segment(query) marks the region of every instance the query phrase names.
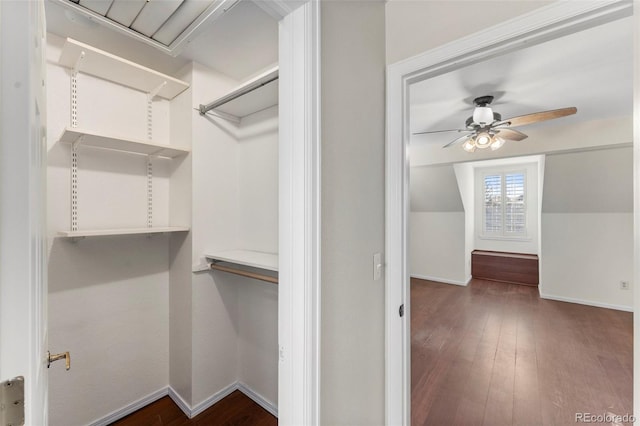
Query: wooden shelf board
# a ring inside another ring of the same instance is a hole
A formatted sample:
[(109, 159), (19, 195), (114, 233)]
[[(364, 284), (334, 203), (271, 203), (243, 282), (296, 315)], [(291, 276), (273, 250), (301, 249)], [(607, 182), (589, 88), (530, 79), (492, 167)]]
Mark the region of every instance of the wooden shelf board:
[(74, 68), (82, 52), (86, 53), (84, 59), (80, 60), (78, 70), (85, 73), (148, 93), (152, 91), (165, 82), (167, 83), (156, 96), (171, 100), (189, 87), (188, 83), (104, 51), (67, 37), (59, 60), (59, 64), (68, 68)]
[(71, 238), (88, 237), (98, 236), (121, 235), (146, 234), (180, 232), (188, 232), (190, 228), (186, 227), (172, 226), (168, 227), (138, 228), (103, 229), (97, 230), (62, 231), (58, 232), (58, 236)]
[[(213, 110), (218, 111), (241, 118), (254, 113), (278, 104), (278, 96), (279, 84), (277, 79), (218, 107)], [(261, 81), (268, 81), (279, 75), (277, 66), (246, 82), (230, 92), (219, 98), (220, 99), (232, 96), (243, 91), (247, 87)]]
[(278, 271), (278, 256), (277, 254), (248, 250), (231, 250), (227, 251), (222, 251), (214, 253), (205, 254), (205, 257), (209, 259), (231, 263), (273, 271)]
[(172, 158), (190, 153), (188, 149), (175, 147), (169, 145), (150, 142), (136, 139), (124, 138), (105, 134), (84, 129), (67, 127), (60, 136), (59, 141), (65, 143), (73, 143), (83, 136), (81, 146), (87, 146), (126, 152)]

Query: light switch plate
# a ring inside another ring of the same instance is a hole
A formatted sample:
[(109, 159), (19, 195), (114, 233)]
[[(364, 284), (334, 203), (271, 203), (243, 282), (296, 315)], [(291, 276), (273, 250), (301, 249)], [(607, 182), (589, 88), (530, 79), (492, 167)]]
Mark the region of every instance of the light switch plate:
[(380, 280), (381, 278), (383, 265), (382, 264), (382, 257), (381, 253), (374, 253), (373, 258), (373, 279), (376, 280)]

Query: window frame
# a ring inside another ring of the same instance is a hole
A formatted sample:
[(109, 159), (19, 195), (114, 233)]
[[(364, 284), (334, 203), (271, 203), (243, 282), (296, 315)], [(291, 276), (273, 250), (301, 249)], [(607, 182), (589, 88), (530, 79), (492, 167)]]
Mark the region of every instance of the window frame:
[[(479, 169), (480, 177), (477, 188), (478, 209), (480, 209), (480, 226), (477, 232), (478, 238), (489, 240), (522, 241), (531, 241), (529, 226), (528, 198), (530, 189), (528, 176), (526, 167), (493, 167)], [(524, 223), (524, 229), (522, 233), (505, 232), (506, 189), (506, 175), (511, 174), (523, 174), (523, 186), (524, 190), (523, 197)], [(501, 184), (501, 232), (486, 232), (485, 183), (486, 176), (499, 175)]]

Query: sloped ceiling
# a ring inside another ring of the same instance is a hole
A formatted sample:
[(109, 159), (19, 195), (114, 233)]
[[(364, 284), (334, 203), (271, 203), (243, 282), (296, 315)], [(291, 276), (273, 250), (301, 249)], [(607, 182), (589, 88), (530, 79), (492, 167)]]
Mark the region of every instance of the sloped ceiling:
[(440, 165), (437, 166), (412, 167), (410, 170), (410, 211), (415, 212), (463, 212), (464, 210), (453, 166), (451, 165)]
[(633, 211), (633, 154), (632, 147), (549, 155), (545, 158), (545, 165), (544, 186), (542, 208), (543, 213), (629, 213)]
[(464, 122), (472, 113), (474, 97), (485, 95), (495, 95), (494, 110), (505, 118), (538, 111), (573, 106), (578, 108), (577, 115), (518, 128), (531, 136), (520, 142), (511, 142), (495, 152), (488, 150), (469, 155), (458, 145), (443, 150), (441, 146), (458, 137), (455, 133), (418, 136), (411, 136), (411, 211), (457, 211), (459, 194), (455, 178), (443, 164), (536, 154), (554, 153), (546, 156), (542, 209), (544, 213), (582, 213), (631, 212), (633, 208), (632, 188), (633, 178), (631, 143), (632, 139), (633, 18), (624, 18), (600, 26), (484, 61), (418, 83), (410, 87), (410, 128), (412, 132), (464, 128)]

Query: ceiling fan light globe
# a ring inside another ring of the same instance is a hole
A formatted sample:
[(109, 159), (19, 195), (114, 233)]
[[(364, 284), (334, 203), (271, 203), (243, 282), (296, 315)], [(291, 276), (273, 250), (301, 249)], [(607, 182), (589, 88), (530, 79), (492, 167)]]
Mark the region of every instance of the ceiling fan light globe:
[(480, 132), (475, 138), (475, 145), (479, 148), (483, 149), (489, 147), (492, 141), (492, 137), (489, 133), (485, 132)]
[(475, 143), (474, 143), (473, 139), (468, 139), (463, 145), (463, 149), (467, 152), (471, 152), (471, 153), (475, 151), (476, 147)]
[(474, 123), (478, 124), (483, 125), (491, 124), (494, 120), (494, 115), (492, 109), (489, 107), (475, 107), (473, 114), (473, 119)]
[(493, 139), (493, 141), (490, 145), (490, 148), (495, 151), (503, 146), (505, 142), (505, 140), (497, 136), (496, 135)]

